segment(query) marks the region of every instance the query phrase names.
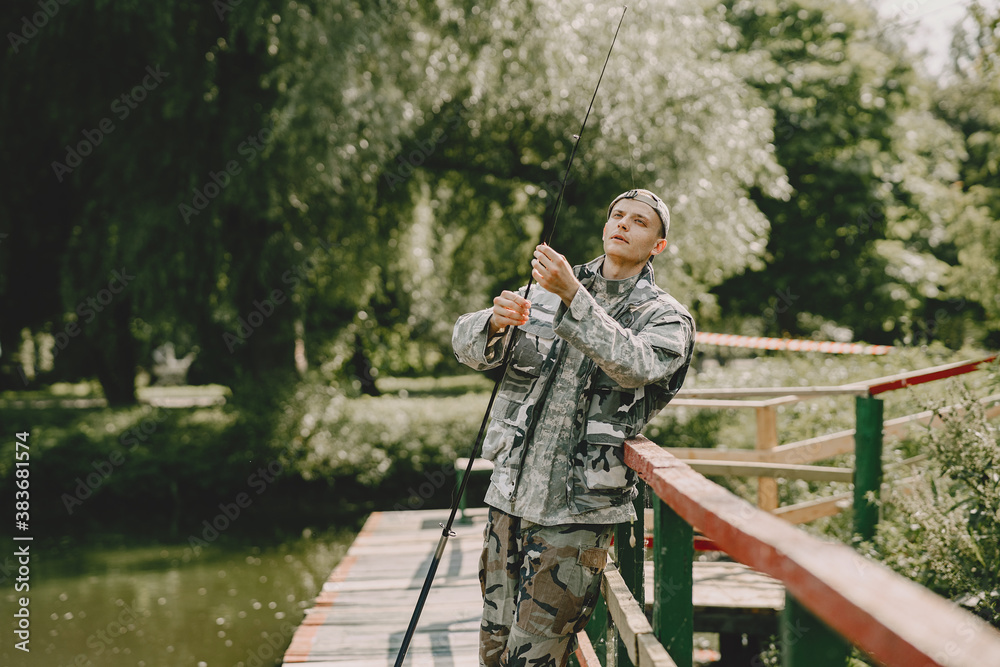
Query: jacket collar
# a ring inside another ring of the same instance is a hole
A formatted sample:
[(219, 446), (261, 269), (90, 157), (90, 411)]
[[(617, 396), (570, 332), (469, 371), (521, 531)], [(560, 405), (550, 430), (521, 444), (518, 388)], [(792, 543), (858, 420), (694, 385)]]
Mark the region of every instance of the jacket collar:
[[(640, 273), (639, 278), (628, 298), (628, 303), (636, 303), (646, 301), (657, 296), (659, 289), (656, 285), (651, 261), (647, 261)], [(582, 285), (589, 290), (595, 277), (601, 271), (606, 255), (601, 256), (585, 264), (575, 266), (574, 270)]]

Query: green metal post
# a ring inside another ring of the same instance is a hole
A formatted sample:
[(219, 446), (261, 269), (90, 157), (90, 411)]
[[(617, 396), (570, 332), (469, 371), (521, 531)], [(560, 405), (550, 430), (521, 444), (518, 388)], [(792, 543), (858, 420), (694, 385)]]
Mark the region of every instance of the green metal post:
[(654, 591), (653, 624), (654, 634), (677, 665), (691, 665), (693, 660), (693, 528), (660, 499), (656, 498), (654, 502)]
[[(636, 522), (617, 524), (615, 531), (615, 561), (620, 573), (633, 596), (641, 607), (644, 603), (644, 497), (646, 485), (641, 480), (638, 484), (639, 496), (633, 501), (637, 517)], [(635, 541), (635, 547), (631, 544), (633, 536)]]
[(871, 541), (874, 537), (879, 518), (878, 498), (882, 481), (883, 417), (883, 400), (870, 396), (858, 396), (856, 400), (855, 469), (854, 486), (854, 531), (861, 540)]
[[(471, 518), (466, 516), (467, 503), (466, 498), (466, 493), (462, 493), (459, 499), (458, 506), (461, 513), (458, 522), (464, 524), (471, 524)], [(465, 475), (465, 468), (461, 466), (456, 466), (456, 489), (460, 489)]]
[(783, 667), (845, 667), (851, 653), (851, 645), (812, 614), (786, 592), (784, 609), (781, 616), (781, 651)]
[(585, 629), (597, 656), (601, 664), (606, 664), (607, 657), (608, 610), (603, 594), (597, 602), (593, 613)]

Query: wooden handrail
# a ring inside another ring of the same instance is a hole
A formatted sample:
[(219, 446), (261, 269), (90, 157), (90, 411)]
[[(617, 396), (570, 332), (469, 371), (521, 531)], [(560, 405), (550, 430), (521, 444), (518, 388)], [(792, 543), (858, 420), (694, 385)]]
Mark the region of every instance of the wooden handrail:
[(1000, 632), (977, 617), (880, 564), (863, 557), (847, 546), (822, 541), (755, 507), (712, 482), (642, 436), (626, 442), (625, 461), (654, 490), (657, 496), (688, 524), (695, 525), (734, 559), (781, 580), (791, 596), (818, 618), (882, 664), (903, 666), (933, 664), (965, 667), (1000, 664)]
[(751, 477), (776, 477), (814, 481), (823, 481), (851, 483), (854, 477), (854, 469), (824, 466), (744, 461), (718, 461), (691, 459), (684, 461), (692, 468), (705, 475)]
[(871, 380), (861, 383), (856, 383), (856, 386), (867, 386), (869, 396), (873, 396), (878, 394), (968, 373), (977, 370), (980, 365), (996, 360), (996, 354), (983, 359), (958, 362), (899, 374)]
[[(874, 379), (834, 386), (762, 387), (730, 388), (698, 388), (682, 389), (677, 395), (676, 405), (693, 405), (714, 400), (726, 401), (726, 403), (711, 407), (756, 407), (764, 403), (756, 402), (744, 406), (736, 405), (734, 399), (744, 399), (754, 397), (773, 397), (781, 402), (788, 402), (816, 397), (841, 395), (872, 396), (889, 391), (934, 381), (975, 371), (983, 364), (996, 360), (997, 354), (982, 359), (963, 361)], [(677, 399), (684, 399), (683, 403)]]
[(795, 397), (799, 399), (823, 396), (844, 395), (867, 395), (867, 387), (858, 385), (845, 385), (841, 386), (764, 387), (732, 388), (701, 388), (683, 389), (677, 393), (677, 399), (734, 399), (754, 397), (773, 397), (778, 398)]

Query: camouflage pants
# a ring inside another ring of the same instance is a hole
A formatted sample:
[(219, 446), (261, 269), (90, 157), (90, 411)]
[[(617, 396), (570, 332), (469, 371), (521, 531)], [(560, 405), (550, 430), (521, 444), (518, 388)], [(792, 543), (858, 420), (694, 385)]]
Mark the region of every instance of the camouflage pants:
[(562, 667), (566, 665), (574, 633), (583, 629), (591, 615), (599, 595), (601, 576), (604, 569), (614, 525), (572, 524), (556, 526), (542, 526), (491, 508), (484, 536), (484, 546), (480, 561), (479, 575), (484, 599), (480, 636), (480, 667)]

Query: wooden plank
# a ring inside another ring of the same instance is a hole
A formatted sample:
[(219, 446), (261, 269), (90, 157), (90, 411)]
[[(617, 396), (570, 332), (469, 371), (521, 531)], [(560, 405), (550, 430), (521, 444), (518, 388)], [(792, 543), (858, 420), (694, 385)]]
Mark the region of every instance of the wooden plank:
[[(695, 561), (692, 570), (693, 587), (692, 604), (696, 614), (712, 611), (730, 611), (736, 613), (765, 612), (774, 615), (784, 607), (785, 588), (779, 580), (737, 562), (725, 561)], [(651, 607), (653, 599), (653, 563), (646, 562), (646, 584), (647, 610)]]
[(727, 399), (757, 397), (776, 397), (797, 396), (801, 398), (810, 397), (845, 395), (867, 395), (867, 387), (860, 385), (844, 385), (842, 386), (818, 386), (784, 387), (730, 388), (713, 388), (683, 389), (677, 394), (677, 398), (720, 399)]
[(601, 667), (600, 661), (586, 632), (580, 632), (576, 634), (577, 644), (577, 649), (574, 653), (581, 667)]
[(802, 397), (795, 395), (784, 395), (760, 401), (733, 399), (689, 398), (673, 398), (667, 406), (680, 407), (707, 408), (734, 408), (738, 409), (766, 407), (783, 405), (803, 401)]
[[(481, 458), (477, 458), (472, 467), (472, 471), (476, 472), (485, 471), (492, 471), (494, 467), (492, 462)], [(469, 459), (466, 457), (460, 457), (455, 460), (455, 465), (456, 470), (467, 470), (469, 465)]]
[[(770, 452), (771, 456), (758, 460), (800, 464), (806, 464), (835, 457), (840, 455), (855, 453), (855, 430), (851, 429), (809, 439), (777, 446)], [(884, 421), (883, 428), (883, 436), (905, 437), (913, 425), (922, 424), (937, 428), (943, 426), (935, 411), (925, 411)], [(679, 450), (675, 455), (679, 458), (701, 458), (699, 451), (713, 452), (718, 450), (694, 450)], [(735, 452), (749, 452), (749, 450), (722, 450), (733, 456), (729, 460), (753, 460)], [(1000, 415), (1000, 404), (985, 409), (986, 417), (991, 418)], [(995, 394), (978, 400), (984, 404), (1000, 401), (1000, 394)], [(946, 413), (961, 407), (950, 406), (936, 412)], [(722, 455), (716, 456), (712, 455), (715, 461), (725, 459)]]
[(777, 508), (771, 513), (792, 524), (807, 523), (816, 519), (828, 516), (833, 516), (850, 507), (854, 492), (848, 491), (828, 497), (819, 498)]
[(788, 404), (800, 402), (806, 399), (803, 397), (796, 395), (789, 395), (787, 396), (781, 396), (768, 399), (762, 402), (763, 405), (768, 406), (773, 406), (775, 407)]
[[(931, 410), (885, 421), (883, 427), (883, 436), (904, 437), (909, 434), (909, 430), (915, 423), (935, 428), (942, 428), (944, 424), (939, 415), (955, 412), (959, 415), (965, 414), (964, 408), (960, 405), (955, 405), (936, 410)], [(984, 413), (987, 418), (993, 418), (1000, 415), (1000, 404), (985, 408)], [(1000, 394), (994, 394), (977, 400), (980, 404), (986, 405), (1000, 401)]]
[[(833, 516), (850, 507), (853, 496), (853, 491), (849, 491), (781, 507), (771, 512), (789, 523), (798, 524), (806, 523), (827, 516)], [(892, 470), (919, 462), (927, 459), (927, 455), (919, 455), (906, 460), (886, 466), (885, 470)], [(896, 480), (891, 485), (896, 488), (902, 488), (913, 483), (919, 479), (917, 476)], [(883, 483), (883, 491), (889, 486)]]
[(706, 448), (681, 448), (667, 447), (663, 448), (676, 458), (687, 461), (731, 461), (767, 463), (778, 462), (770, 451), (760, 451), (748, 449)]
[(739, 409), (763, 407), (768, 402), (760, 401), (729, 399), (687, 398), (673, 398), (667, 406), (680, 407), (707, 408), (735, 408)]
[(891, 391), (968, 373), (978, 370), (980, 365), (996, 360), (996, 354), (983, 359), (962, 361), (930, 368), (907, 372), (891, 376), (870, 380), (863, 383), (856, 383), (856, 386), (865, 386), (870, 396)]
[(682, 389), (677, 395), (677, 399), (734, 399), (752, 397), (781, 397), (788, 396), (809, 397), (843, 395), (871, 395), (937, 380), (974, 371), (981, 365), (994, 360), (996, 355), (975, 361), (966, 361), (859, 382), (836, 386), (768, 387), (746, 388), (712, 388)]
[(677, 665), (665, 649), (656, 639), (652, 634), (639, 634), (637, 638), (638, 667), (677, 667)]
[[(758, 451), (766, 451), (773, 450), (778, 444), (777, 419), (777, 409), (773, 406), (765, 406), (756, 409), (756, 423), (755, 446)], [(771, 511), (779, 506), (777, 479), (761, 476), (758, 480), (758, 507), (766, 511)]]
[(771, 450), (772, 460), (778, 462), (797, 464), (807, 464), (837, 456), (842, 454), (853, 453), (855, 448), (854, 429), (851, 429), (778, 446)]
[[(778, 445), (772, 449), (763, 451), (743, 449), (709, 448), (665, 448), (671, 455), (683, 460), (730, 461), (772, 463), (807, 464), (854, 452), (855, 444), (854, 438), (855, 429), (842, 431), (795, 442)], [(935, 411), (926, 411), (919, 413), (884, 421), (883, 431), (886, 436), (906, 436), (913, 424), (928, 424), (935, 415)], [(986, 417), (991, 418), (1000, 415), (1000, 405), (995, 405), (985, 409)], [(980, 402), (986, 404), (1000, 400), (1000, 393), (980, 399)], [(931, 427), (941, 427), (940, 419), (934, 419)], [(946, 412), (956, 408), (950, 407), (937, 412)]]
[[(388, 667), (393, 664), (442, 529), (438, 524), (447, 520), (448, 510), (374, 513), (327, 581), (293, 638), (282, 664), (337, 667)], [(478, 663), (479, 627), (482, 605), (478, 573), (478, 557), (482, 547), (482, 510), (474, 510), (479, 524), (455, 526), (456, 536), (449, 540), (407, 654), (407, 666), (471, 665)]]
[(637, 635), (645, 633), (652, 635), (652, 629), (644, 613), (629, 591), (624, 580), (615, 565), (609, 562), (602, 577), (602, 592), (607, 602), (609, 613), (620, 638), (626, 649), (629, 658), (634, 666), (638, 661), (638, 654)]
[(753, 477), (758, 476), (776, 477), (814, 481), (831, 481), (851, 483), (854, 477), (854, 470), (835, 467), (772, 463), (708, 461), (691, 460), (687, 462), (690, 467), (704, 475), (735, 476)]
[(884, 665), (946, 664), (955, 667), (980, 667), (987, 664), (1000, 664), (1000, 632), (977, 617), (915, 583), (862, 556), (845, 545), (824, 542), (755, 507), (709, 481), (650, 441), (640, 437), (626, 443), (625, 459), (658, 495), (689, 523), (697, 526), (734, 558), (782, 581), (790, 594), (819, 619)]

